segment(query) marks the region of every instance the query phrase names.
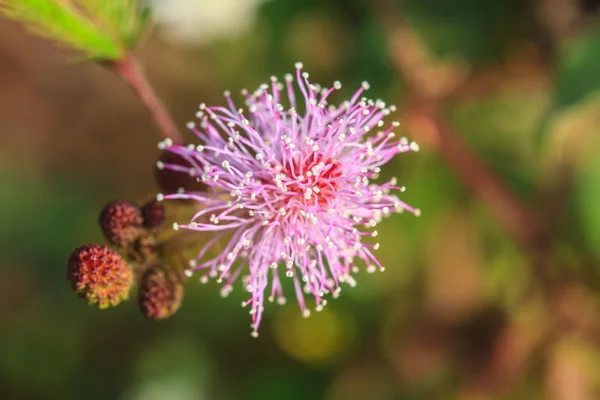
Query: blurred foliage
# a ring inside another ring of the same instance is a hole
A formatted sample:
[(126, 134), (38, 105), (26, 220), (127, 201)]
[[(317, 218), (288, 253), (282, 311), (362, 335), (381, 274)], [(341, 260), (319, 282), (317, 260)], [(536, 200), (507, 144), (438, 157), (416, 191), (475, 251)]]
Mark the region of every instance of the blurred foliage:
[(572, 40), (562, 51), (558, 64), (556, 74), (556, 79), (554, 109), (558, 110), (575, 105), (588, 97), (596, 91), (600, 89), (600, 78), (597, 73), (600, 68), (600, 26), (593, 26), (586, 34)]
[[(221, 102), (224, 89), (253, 88), (273, 75), (283, 75), (300, 59), (316, 81), (327, 84), (338, 78), (343, 82), (340, 101), (365, 79), (372, 83), (372, 96), (400, 106), (396, 119), (409, 119), (407, 81), (395, 63), (392, 29), (381, 20), (402, 17), (437, 60), (451, 57), (469, 66), (472, 78), (440, 103), (449, 124), (518, 197), (538, 213), (556, 240), (540, 251), (560, 284), (547, 290), (540, 287), (536, 259), (511, 239), (495, 218), (437, 152), (436, 139), (403, 125), (400, 133), (420, 141), (422, 152), (393, 159), (382, 171), (382, 180), (395, 176), (408, 188), (402, 199), (424, 211), (420, 219), (398, 214), (379, 225), (379, 258), (386, 267), (385, 273), (359, 274), (357, 288), (345, 290), (322, 311), (305, 320), (291, 300), (284, 307), (268, 305), (258, 341), (248, 336), (248, 313), (238, 305), (246, 298), (239, 290), (222, 300), (216, 284), (189, 283), (181, 312), (160, 324), (145, 321), (132, 302), (105, 313), (90, 308), (71, 293), (64, 278), (66, 258), (76, 244), (100, 241), (96, 213), (113, 198), (147, 199), (156, 189), (143, 180), (126, 174), (134, 165), (147, 164), (149, 177), (157, 150), (144, 113), (135, 116), (139, 121), (119, 121), (138, 101), (119, 92), (109, 77), (92, 71), (79, 81), (77, 112), (55, 100), (67, 95), (73, 71), (56, 69), (37, 43), (24, 39), (17, 29), (0, 37), (0, 112), (0, 398), (6, 399), (290, 399), (364, 400), (471, 399), (598, 399), (597, 303), (600, 293), (600, 215), (599, 108), (600, 32), (595, 15), (577, 8), (582, 21), (574, 34), (557, 40), (546, 34), (538, 0), (269, 0), (256, 9), (256, 22), (242, 37), (223, 36), (196, 49), (166, 41), (159, 28), (139, 52), (149, 74), (181, 125), (192, 117), (199, 102)], [(77, 2), (93, 7), (88, 15), (67, 13), (63, 2), (0, 1), (2, 11), (19, 10), (22, 22), (48, 22), (44, 35), (64, 41), (65, 34), (75, 32), (78, 41), (70, 43), (91, 57), (116, 59), (132, 46), (142, 26), (133, 2)], [(19, 126), (6, 111), (13, 104), (25, 104), (33, 120), (43, 112), (67, 117)], [(210, 6), (217, 10), (220, 2), (188, 1), (189, 14)], [(17, 83), (9, 62), (39, 66), (25, 71)], [(20, 99), (29, 91), (45, 93), (35, 107)], [(119, 21), (117, 36), (101, 28), (104, 20)], [(586, 395), (574, 398), (570, 382)], [(84, 141), (99, 126), (95, 141)], [(126, 109), (115, 118), (114, 105)], [(559, 18), (565, 12), (550, 8)]]
[(533, 17), (533, 10), (531, 6), (532, 1), (510, 0), (504, 1), (494, 0), (486, 2), (475, 0), (402, 0), (404, 10), (415, 29), (432, 49), (439, 54), (452, 54), (466, 59), (475, 64), (484, 64), (500, 60), (507, 49), (511, 47), (515, 42), (531, 35), (531, 21)]
[(149, 9), (139, 5), (137, 0), (72, 0), (0, 0), (0, 14), (24, 24), (26, 28), (34, 33), (69, 46), (93, 59), (100, 60), (117, 60), (123, 57), (128, 48), (133, 47), (145, 28), (149, 15)]

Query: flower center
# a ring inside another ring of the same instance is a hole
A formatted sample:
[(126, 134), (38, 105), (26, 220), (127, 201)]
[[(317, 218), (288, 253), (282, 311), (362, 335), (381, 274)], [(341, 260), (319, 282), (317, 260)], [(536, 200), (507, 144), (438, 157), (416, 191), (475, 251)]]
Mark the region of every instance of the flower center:
[[(320, 153), (312, 153), (311, 155), (301, 160), (296, 160), (289, 165), (282, 171), (290, 180), (286, 183), (287, 191), (301, 194), (304, 198), (306, 204), (313, 205), (326, 206), (335, 195), (338, 185), (338, 178), (342, 176), (340, 165), (334, 161)], [(298, 199), (298, 196), (293, 197)]]

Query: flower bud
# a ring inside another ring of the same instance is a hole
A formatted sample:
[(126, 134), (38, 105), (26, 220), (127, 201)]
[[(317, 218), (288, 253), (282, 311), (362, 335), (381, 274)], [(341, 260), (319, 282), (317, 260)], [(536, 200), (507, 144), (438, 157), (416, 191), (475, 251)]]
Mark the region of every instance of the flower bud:
[(122, 301), (128, 299), (133, 280), (133, 274), (131, 269), (118, 253), (106, 246), (93, 244), (82, 246), (73, 251), (68, 261), (67, 279), (69, 280), (74, 291), (90, 304), (97, 304), (100, 309), (118, 305)]
[(143, 276), (140, 285), (138, 301), (139, 308), (146, 317), (153, 320), (160, 320), (165, 319), (171, 316), (178, 310), (181, 305), (184, 293), (183, 278), (181, 274), (169, 269), (166, 270), (155, 266), (150, 268)]
[(148, 234), (143, 234), (139, 236), (128, 250), (127, 252), (127, 256), (130, 262), (144, 263), (157, 257), (157, 251), (158, 247), (157, 242), (155, 236)]
[(131, 202), (122, 200), (118, 200), (110, 203), (101, 211), (99, 220), (100, 226), (107, 240), (112, 244), (121, 248), (125, 248), (132, 244), (139, 235), (143, 220), (139, 207)]
[(165, 219), (165, 210), (164, 205), (160, 202), (156, 200), (152, 200), (144, 204), (142, 208), (142, 213), (144, 225), (145, 227), (150, 229), (158, 227), (164, 223)]
[(182, 188), (187, 191), (202, 191), (206, 189), (206, 185), (196, 176), (192, 176), (188, 173), (168, 168), (168, 165), (174, 165), (183, 166), (189, 168), (193, 167), (188, 160), (180, 156), (169, 151), (163, 151), (160, 156), (154, 171), (155, 173), (155, 179), (160, 190), (166, 193), (174, 193)]

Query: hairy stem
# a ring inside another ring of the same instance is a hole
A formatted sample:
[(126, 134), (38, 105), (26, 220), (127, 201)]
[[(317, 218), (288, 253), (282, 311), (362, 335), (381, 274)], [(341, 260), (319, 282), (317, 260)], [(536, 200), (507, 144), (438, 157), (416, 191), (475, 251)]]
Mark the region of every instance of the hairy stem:
[(164, 137), (172, 140), (174, 144), (179, 144), (183, 143), (183, 139), (178, 129), (170, 115), (146, 78), (138, 61), (132, 54), (127, 54), (124, 58), (111, 64), (112, 70), (116, 73), (132, 88), (144, 105), (150, 112), (154, 120)]

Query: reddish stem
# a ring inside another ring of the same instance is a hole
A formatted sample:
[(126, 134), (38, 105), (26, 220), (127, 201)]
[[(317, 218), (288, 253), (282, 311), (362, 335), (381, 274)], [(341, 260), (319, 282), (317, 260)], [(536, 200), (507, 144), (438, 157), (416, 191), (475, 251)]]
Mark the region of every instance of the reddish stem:
[(113, 70), (133, 89), (144, 105), (150, 112), (154, 120), (164, 137), (170, 139), (176, 144), (183, 144), (183, 139), (170, 115), (146, 78), (138, 61), (133, 55), (129, 54), (122, 59), (112, 64)]
[(436, 140), (439, 151), (449, 165), (469, 188), (485, 203), (490, 211), (511, 236), (524, 247), (533, 250), (539, 247), (543, 238), (543, 231), (536, 216), (487, 165), (484, 160), (467, 145), (448, 125), (435, 106), (425, 106), (414, 112), (413, 117), (419, 118), (428, 125)]
[[(375, 5), (384, 6), (379, 9), (383, 23), (388, 29), (390, 40), (390, 49), (397, 69), (406, 79), (413, 102), (416, 106), (414, 115), (427, 125), (437, 143), (439, 152), (464, 183), (484, 202), (498, 221), (514, 239), (533, 253), (537, 252), (546, 237), (535, 213), (527, 207), (497, 175), (494, 171), (490, 169), (482, 158), (477, 155), (447, 123), (439, 111), (442, 96), (450, 96), (459, 86), (455, 82), (441, 91), (436, 89), (433, 82), (441, 72), (435, 70), (440, 68), (430, 56), (420, 39), (412, 30), (401, 14), (384, 8), (392, 3), (375, 1)], [(464, 81), (468, 76), (463, 76), (456, 72), (459, 83)]]

